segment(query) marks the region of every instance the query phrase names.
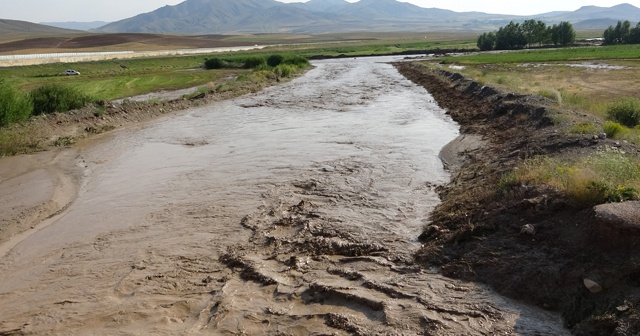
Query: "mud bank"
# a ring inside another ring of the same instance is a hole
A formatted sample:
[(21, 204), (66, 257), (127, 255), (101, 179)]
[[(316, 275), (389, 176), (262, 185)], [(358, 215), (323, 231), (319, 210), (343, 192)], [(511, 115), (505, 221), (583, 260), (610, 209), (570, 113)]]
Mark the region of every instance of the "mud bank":
[[(589, 136), (569, 134), (552, 121), (559, 115), (569, 116), (572, 121), (585, 117), (563, 110), (552, 102), (542, 98), (501, 92), (448, 71), (429, 69), (417, 63), (400, 63), (395, 66), (409, 79), (427, 88), (437, 101), (461, 126), (463, 135), (483, 139), (483, 145), (475, 149), (454, 144), (445, 149), (445, 156), (458, 157), (461, 163), (453, 173), (451, 182), (438, 190), (442, 201), (431, 217), (432, 222), (420, 237), (424, 244), (416, 259), (425, 264), (441, 266), (443, 274), (450, 277), (483, 282), (509, 297), (524, 300), (544, 308), (561, 312), (568, 327), (577, 335), (636, 335), (640, 330), (640, 314), (636, 307), (640, 301), (640, 245), (637, 233), (621, 232), (606, 227), (596, 219), (593, 209), (582, 209), (572, 206), (564, 196), (549, 188), (526, 185), (515, 185), (502, 189), (497, 187), (501, 177), (525, 159), (538, 155), (566, 158), (586, 154), (614, 144), (612, 140), (594, 140)], [(597, 282), (602, 292), (593, 293), (585, 287), (588, 279)], [(623, 151), (636, 154), (639, 149), (623, 143)], [(528, 224), (533, 228), (534, 234), (522, 229)]]

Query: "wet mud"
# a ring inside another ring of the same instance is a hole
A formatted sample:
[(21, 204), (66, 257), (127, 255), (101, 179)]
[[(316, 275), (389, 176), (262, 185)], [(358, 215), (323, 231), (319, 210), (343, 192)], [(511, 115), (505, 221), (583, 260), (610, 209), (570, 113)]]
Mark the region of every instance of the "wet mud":
[(0, 334), (15, 335), (57, 334), (376, 335), (561, 335), (566, 333), (558, 315), (505, 298), (483, 286), (442, 276), (439, 270), (416, 264), (413, 257), (421, 245), (416, 239), (439, 200), (436, 187), (450, 180), (438, 155), (441, 149), (458, 135), (458, 127), (423, 88), (403, 78), (385, 58), (320, 61), (303, 78), (247, 96), (196, 108), (161, 118), (136, 128), (117, 131), (102, 142), (79, 147), (75, 159), (83, 162), (77, 199), (37, 231), (15, 242), (0, 258)]

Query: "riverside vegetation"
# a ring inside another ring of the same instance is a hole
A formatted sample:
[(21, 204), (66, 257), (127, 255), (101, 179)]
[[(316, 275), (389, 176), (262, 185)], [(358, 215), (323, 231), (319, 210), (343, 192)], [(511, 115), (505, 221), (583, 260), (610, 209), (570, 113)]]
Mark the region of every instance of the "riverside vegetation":
[[(195, 97), (202, 97), (207, 94), (216, 94), (235, 95), (257, 90), (265, 86), (298, 74), (309, 66), (309, 61), (304, 57), (293, 55), (270, 55), (271, 65), (267, 63), (267, 58), (261, 55), (246, 55), (241, 54), (230, 56), (224, 61), (224, 65), (210, 71), (204, 71), (200, 68), (210, 68), (211, 60), (207, 59), (204, 63), (197, 64), (194, 57), (182, 58), (153, 59), (122, 61), (95, 62), (78, 65), (84, 75), (71, 78), (51, 73), (61, 65), (44, 65), (9, 70), (9, 79), (14, 73), (13, 84), (8, 79), (0, 79), (0, 156), (11, 155), (41, 150), (50, 145), (58, 146), (73, 143), (75, 136), (58, 136), (51, 134), (55, 138), (52, 143), (41, 135), (42, 129), (26, 121), (35, 116), (56, 115), (56, 118), (66, 118), (58, 115), (84, 108), (84, 117), (76, 116), (74, 120), (106, 119), (108, 101), (115, 98), (163, 89), (180, 88), (205, 83), (192, 95), (183, 97), (186, 103)], [(91, 125), (86, 127), (88, 133), (99, 133), (113, 127), (103, 125), (99, 127)], [(165, 108), (155, 108), (163, 111), (171, 109), (167, 104), (160, 102), (148, 102), (149, 105), (163, 105)], [(33, 87), (30, 91), (26, 92), (16, 86), (26, 88)], [(273, 59), (279, 59), (280, 63), (274, 64)], [(112, 76), (115, 71), (121, 74)], [(15, 75), (21, 73), (24, 77)]]
[[(637, 296), (638, 255), (637, 232), (623, 230), (602, 222), (595, 214), (595, 205), (638, 200), (640, 187), (639, 123), (640, 109), (638, 72), (640, 68), (637, 45), (613, 45), (612, 46), (546, 50), (537, 50), (443, 58), (410, 65), (399, 65), (400, 70), (411, 79), (425, 86), (461, 125), (463, 133), (483, 137), (485, 146), (462, 153), (466, 159), (459, 170), (454, 171), (451, 183), (439, 189), (443, 203), (433, 212), (421, 238), (424, 245), (417, 257), (422, 262), (439, 265), (445, 275), (488, 283), (504, 294), (561, 312), (569, 328), (577, 335), (634, 335), (640, 333), (640, 301)], [(595, 279), (599, 289), (585, 287)]]

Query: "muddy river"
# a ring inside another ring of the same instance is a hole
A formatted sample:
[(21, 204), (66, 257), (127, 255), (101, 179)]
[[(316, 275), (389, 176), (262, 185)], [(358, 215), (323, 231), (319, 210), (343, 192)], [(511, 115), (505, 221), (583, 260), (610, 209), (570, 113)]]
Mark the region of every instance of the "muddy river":
[(64, 152), (82, 172), (75, 200), (59, 214), (0, 247), (0, 334), (117, 335), (466, 335), (564, 335), (561, 320), (553, 314), (500, 297), (485, 287), (442, 277), (436, 269), (424, 269), (412, 263), (412, 253), (420, 246), (416, 239), (438, 199), (433, 188), (449, 179), (437, 155), (442, 147), (458, 135), (457, 127), (426, 91), (405, 79), (383, 58), (315, 62), (315, 68), (302, 78), (255, 94), (178, 113), (131, 128), (119, 130), (98, 141)]

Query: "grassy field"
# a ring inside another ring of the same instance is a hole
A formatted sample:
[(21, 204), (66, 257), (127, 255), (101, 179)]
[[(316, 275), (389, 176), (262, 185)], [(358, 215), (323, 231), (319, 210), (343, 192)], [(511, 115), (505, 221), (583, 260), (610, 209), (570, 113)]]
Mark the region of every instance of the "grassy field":
[[(108, 100), (132, 96), (160, 90), (172, 90), (212, 84), (231, 76), (241, 75), (247, 71), (242, 69), (208, 71), (201, 69), (206, 57), (218, 57), (228, 59), (235, 59), (253, 56), (267, 56), (272, 54), (299, 55), (306, 57), (331, 57), (340, 55), (351, 56), (404, 52), (412, 50), (466, 48), (473, 48), (472, 41), (461, 41), (445, 42), (437, 40), (446, 39), (448, 35), (435, 35), (430, 37), (431, 41), (418, 41), (418, 37), (411, 35), (391, 42), (387, 39), (364, 41), (320, 43), (271, 47), (258, 51), (224, 54), (117, 60), (102, 61), (67, 64), (62, 63), (6, 68), (0, 68), (0, 76), (10, 84), (27, 91), (47, 83), (59, 83), (78, 88), (99, 100)], [(81, 76), (63, 76), (62, 73), (67, 69), (73, 69), (80, 72)], [(262, 37), (261, 42), (269, 41), (275, 37)], [(357, 38), (356, 34), (342, 37), (343, 38)]]
[[(501, 53), (487, 53), (458, 57), (449, 57), (438, 60), (440, 65), (461, 73), (481, 83), (516, 92), (539, 95), (555, 100), (560, 105), (592, 116), (604, 122), (607, 117), (607, 112), (611, 106), (621, 99), (628, 98), (640, 99), (640, 45), (621, 45), (619, 46), (591, 47), (544, 50), (535, 50)], [(640, 129), (626, 129), (618, 134), (618, 138), (640, 143)], [(574, 132), (603, 131), (602, 125), (598, 122), (594, 125), (584, 125), (574, 128)]]
[(509, 52), (497, 52), (479, 53), (474, 55), (459, 57), (449, 57), (442, 60), (466, 65), (520, 63), (570, 61), (610, 60), (640, 59), (640, 45), (616, 45), (600, 47), (602, 46), (549, 49), (538, 49)]
[[(568, 134), (583, 134), (588, 137), (605, 132), (609, 138), (640, 144), (640, 126), (625, 126), (612, 115), (612, 111), (621, 109), (640, 120), (640, 45), (619, 45), (613, 46), (521, 51), (498, 53), (482, 53), (458, 57), (447, 57), (423, 63), (430, 67), (442, 68), (462, 74), (482, 84), (499, 88), (505, 91), (542, 96), (555, 101), (558, 105), (555, 122)], [(637, 173), (640, 163), (635, 159), (615, 150), (576, 158), (534, 158), (525, 162), (510, 178), (519, 183), (547, 184), (562, 190), (578, 203), (589, 204), (637, 198), (640, 187), (640, 178)]]

